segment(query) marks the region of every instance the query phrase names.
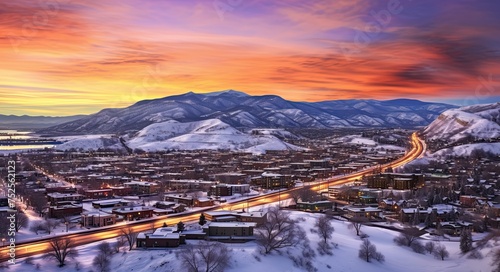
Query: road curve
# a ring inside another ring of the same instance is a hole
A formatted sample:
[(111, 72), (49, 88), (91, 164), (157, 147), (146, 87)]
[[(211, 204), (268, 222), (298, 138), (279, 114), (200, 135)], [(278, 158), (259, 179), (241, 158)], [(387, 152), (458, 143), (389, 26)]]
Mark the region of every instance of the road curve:
[[(276, 202), (289, 198), (289, 192), (300, 189), (301, 187), (291, 189), (260, 196), (253, 197), (233, 203), (226, 203), (220, 206), (188, 213), (163, 216), (131, 222), (127, 224), (124, 223), (97, 229), (86, 230), (58, 235), (61, 236), (71, 238), (75, 246), (78, 246), (119, 236), (123, 229), (130, 227), (136, 232), (150, 230), (162, 226), (164, 222), (168, 225), (172, 225), (176, 224), (180, 221), (186, 222), (198, 220), (201, 211), (216, 210), (239, 210), (244, 208), (258, 206)], [(373, 167), (348, 175), (342, 177), (332, 178), (326, 180), (309, 186), (312, 190), (318, 191), (325, 186), (338, 185), (351, 182), (359, 179), (364, 175), (369, 174), (380, 167), (381, 171), (390, 167), (395, 168), (407, 164), (422, 155), (425, 150), (425, 145), (414, 132), (411, 137), (412, 148), (402, 157), (392, 162), (379, 166)], [(45, 238), (28, 240), (15, 244), (15, 255), (16, 259), (38, 254), (47, 253), (50, 249), (50, 241), (54, 236)], [(8, 244), (0, 249), (0, 262), (5, 262), (10, 259), (9, 252), (10, 248)]]

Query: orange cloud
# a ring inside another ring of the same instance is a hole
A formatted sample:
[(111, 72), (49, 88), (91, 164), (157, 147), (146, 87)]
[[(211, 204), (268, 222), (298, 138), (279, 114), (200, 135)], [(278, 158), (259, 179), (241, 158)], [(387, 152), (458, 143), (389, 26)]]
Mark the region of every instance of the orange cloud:
[(462, 20), (474, 25), (485, 25), (486, 34), (473, 27), (453, 28), (450, 23), (461, 24), (456, 15), (438, 7), (435, 13), (446, 18), (445, 22), (435, 23), (436, 18), (428, 18), (434, 23), (432, 27), (427, 26), (420, 9), (430, 9), (439, 4), (404, 3), (405, 9), (378, 33), (366, 32), (370, 40), (362, 46), (355, 39), (372, 20), (371, 11), (380, 11), (385, 7), (369, 1), (316, 1), (309, 3), (302, 1), (271, 2), (249, 1), (234, 7), (220, 18), (211, 3), (195, 1), (108, 1), (94, 2), (71, 0), (58, 0), (37, 3), (24, 0), (0, 4), (0, 94), (2, 98), (1, 114), (20, 114), (41, 113), (63, 115), (95, 112), (105, 107), (123, 107), (142, 99), (157, 98), (189, 91), (206, 92), (227, 89), (237, 89), (254, 95), (275, 94), (291, 100), (309, 101), (358, 98), (386, 99), (404, 97), (427, 99), (467, 96), (474, 92), (480, 75), (496, 74), (499, 70), (496, 46), (489, 37), (496, 32), (491, 21), (482, 22), (480, 10), (473, 10)]

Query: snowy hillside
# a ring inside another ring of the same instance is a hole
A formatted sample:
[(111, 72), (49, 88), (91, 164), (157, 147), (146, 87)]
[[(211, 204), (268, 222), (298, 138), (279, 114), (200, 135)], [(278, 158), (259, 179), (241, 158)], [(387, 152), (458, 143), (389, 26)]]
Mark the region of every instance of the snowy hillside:
[(240, 128), (256, 128), (260, 127), (279, 128), (326, 128), (349, 127), (414, 127), (427, 125), (445, 110), (455, 107), (444, 104), (423, 102), (416, 100), (401, 99), (385, 101), (369, 100), (346, 100), (315, 102), (298, 102), (288, 101), (276, 95), (253, 96), (231, 90), (206, 94), (189, 93), (157, 99), (140, 101), (128, 107), (119, 109), (104, 109), (99, 112), (74, 121), (37, 131), (46, 134), (88, 134), (136, 132), (152, 124), (172, 120), (180, 122), (191, 122), (212, 119), (218, 119), (233, 127)]
[(295, 150), (300, 150), (301, 148), (284, 142), (272, 135), (268, 135), (246, 134), (217, 119), (211, 119), (202, 121), (183, 123), (175, 121), (169, 121), (150, 125), (138, 132), (136, 136), (125, 143), (132, 149), (138, 148), (147, 151), (170, 150), (174, 149), (183, 150), (210, 149), (223, 149), (247, 151), (255, 153), (262, 153), (266, 150), (284, 150), (288, 149)]
[(489, 153), (500, 155), (500, 143), (483, 143), (469, 144), (457, 146), (449, 148), (442, 149), (429, 156), (437, 159), (444, 158), (448, 155), (452, 155), (461, 157), (465, 157), (469, 156), (475, 150), (482, 150)]
[(120, 150), (125, 148), (121, 144), (119, 139), (115, 136), (109, 135), (87, 135), (83, 136), (61, 137), (57, 139), (66, 142), (55, 147), (55, 149), (60, 150), (67, 150), (74, 149), (78, 150), (82, 149), (87, 151), (90, 150), (107, 149), (111, 149)]
[(472, 137), (477, 140), (486, 140), (500, 137), (500, 103), (494, 103), (496, 104), (477, 105), (464, 107), (457, 109), (452, 109), (444, 112), (423, 131), (428, 140), (438, 139), (442, 140), (444, 139), (452, 143), (464, 139), (468, 137)]
[(430, 158), (442, 158), (448, 155), (463, 156), (468, 156), (475, 150), (481, 150), (495, 154), (500, 154), (500, 103), (495, 103), (491, 104), (475, 105), (445, 111), (422, 132), (428, 143), (438, 146), (433, 154), (429, 154), (425, 155)]
[[(129, 148), (147, 151), (179, 150), (218, 149), (223, 149), (245, 151), (256, 153), (263, 153), (267, 150), (303, 150), (303, 148), (287, 143), (272, 134), (277, 134), (283, 136), (282, 138), (293, 138), (294, 135), (284, 130), (262, 130), (263, 133), (244, 133), (217, 119), (210, 119), (202, 121), (182, 123), (174, 120), (153, 124), (146, 127), (130, 138), (127, 138), (125, 143)], [(88, 135), (86, 136), (71, 136), (59, 137), (58, 140), (67, 141), (55, 148), (59, 150), (79, 149), (90, 150), (96, 150), (100, 148), (115, 149), (124, 149), (119, 138), (113, 135)]]

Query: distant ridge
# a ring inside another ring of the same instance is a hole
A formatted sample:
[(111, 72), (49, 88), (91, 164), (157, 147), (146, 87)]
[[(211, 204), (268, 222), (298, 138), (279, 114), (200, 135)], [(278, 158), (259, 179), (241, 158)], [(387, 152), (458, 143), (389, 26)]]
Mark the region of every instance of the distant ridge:
[(63, 116), (59, 117), (43, 116), (32, 116), (24, 115), (20, 116), (12, 115), (4, 115), (0, 114), (0, 129), (14, 129), (18, 130), (29, 129), (27, 130), (45, 128), (56, 125), (80, 119), (86, 116), (85, 115)]
[(162, 98), (140, 101), (126, 108), (112, 109), (104, 109), (95, 114), (37, 131), (46, 134), (91, 134), (136, 132), (152, 124), (171, 120), (181, 122), (191, 122), (212, 119), (218, 119), (235, 128), (256, 128), (260, 127), (275, 128), (328, 128), (351, 127), (390, 127), (413, 128), (427, 125), (444, 111), (456, 106), (439, 103), (431, 103), (408, 99), (399, 99), (383, 101), (371, 100), (345, 100), (314, 102), (299, 102), (289, 101), (275, 95), (252, 96), (245, 93), (233, 90), (220, 91), (222, 92), (204, 93), (195, 93), (191, 92)]

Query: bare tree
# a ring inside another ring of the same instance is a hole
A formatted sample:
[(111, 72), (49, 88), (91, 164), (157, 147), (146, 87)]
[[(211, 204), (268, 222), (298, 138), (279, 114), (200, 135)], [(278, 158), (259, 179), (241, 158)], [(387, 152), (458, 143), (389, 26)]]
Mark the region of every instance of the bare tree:
[(334, 228), (331, 222), (331, 218), (330, 217), (326, 215), (321, 215), (323, 216), (318, 217), (315, 223), (315, 227), (316, 227), (318, 232), (318, 236), (322, 239), (323, 239), (324, 243), (327, 243), (328, 240), (332, 238), (332, 233), (334, 232)]
[(256, 230), (257, 242), (264, 250), (266, 254), (267, 254), (274, 250), (287, 247), (295, 246), (308, 239), (303, 229), (299, 226), (297, 221), (290, 218), (289, 213), (283, 211), (276, 207), (271, 207), (268, 211), (267, 215), (268, 219), (266, 223), (263, 224)]
[(49, 235), (60, 223), (60, 221), (56, 219), (50, 218), (46, 220), (42, 223), (42, 229), (46, 231)]
[(430, 254), (434, 254), (433, 253), (435, 249), (435, 245), (436, 246), (434, 242), (430, 241), (426, 243), (424, 247), (426, 251)]
[(42, 216), (45, 208), (47, 207), (47, 200), (43, 194), (38, 193), (34, 193), (29, 195), (29, 202), (30, 204), (33, 208), (39, 215), (40, 216)]
[(118, 237), (117, 236), (117, 240), (114, 244), (114, 248), (116, 253), (119, 253), (120, 252), (120, 248), (124, 246), (126, 243), (126, 239), (123, 235)]
[(101, 254), (99, 254), (95, 256), (92, 262), (93, 266), (94, 266), (101, 272), (105, 272), (109, 271), (110, 261), (107, 257)]
[(465, 254), (471, 250), (472, 250), (473, 245), (472, 236), (471, 232), (469, 230), (463, 229), (461, 233), (460, 240), (460, 248), (461, 252)]
[(228, 248), (224, 244), (217, 242), (213, 242), (203, 241), (199, 243), (198, 252), (205, 265), (205, 271), (208, 272), (222, 271), (230, 265), (230, 252)]
[(177, 257), (181, 262), (183, 266), (187, 268), (188, 272), (199, 272), (202, 265), (201, 263), (201, 259), (198, 255), (196, 251), (196, 247), (192, 244), (188, 244), (180, 251), (178, 257)]
[(65, 265), (65, 261), (67, 257), (74, 257), (78, 255), (77, 251), (73, 248), (73, 242), (71, 239), (62, 237), (56, 237), (56, 238), (50, 240), (51, 253), (50, 251), (47, 255), (49, 257), (54, 258), (59, 262), (59, 266), (61, 267)]
[(360, 249), (358, 253), (359, 258), (366, 260), (366, 262), (371, 262), (369, 261), (373, 258), (377, 258), (379, 260), (383, 260), (385, 259), (382, 254), (378, 253), (376, 249), (376, 246), (371, 243), (368, 239), (364, 239), (361, 241), (363, 241), (360, 247)]
[(449, 253), (444, 245), (437, 245), (435, 248), (434, 252), (434, 256), (438, 259), (444, 260), (445, 258), (449, 257)]
[(104, 272), (109, 271), (110, 259), (113, 253), (113, 250), (108, 242), (104, 241), (105, 242), (100, 243), (97, 248), (99, 250), (99, 254), (95, 256), (92, 263), (95, 267), (99, 269), (100, 272)]
[(38, 221), (34, 221), (36, 222), (32, 222), (30, 227), (29, 230), (37, 234), (37, 236), (39, 231), (43, 231), (44, 230), (43, 223), (44, 222)]
[(304, 202), (314, 201), (318, 195), (318, 193), (309, 188), (306, 187), (306, 188), (299, 189), (300, 200)]
[(4, 213), (0, 214), (0, 225), (2, 226), (0, 229), (0, 236), (4, 237), (5, 235), (6, 237), (9, 231), (9, 228), (7, 227), (2, 227), (5, 226), (9, 226), (10, 222), (10, 220), (7, 216), (7, 213)]
[(350, 223), (348, 227), (350, 229), (355, 229), (357, 236), (361, 235), (360, 234), (360, 230), (363, 224), (364, 224), (368, 221), (367, 218), (363, 217), (353, 217), (349, 220), (350, 222)]
[(25, 213), (21, 212), (17, 212), (16, 215), (16, 226), (15, 224), (16, 232), (19, 232), (20, 228), (25, 228), (28, 226), (29, 220), (28, 216)]
[(416, 228), (412, 227), (410, 228), (406, 228), (403, 230), (401, 232), (398, 236), (394, 238), (394, 241), (397, 245), (402, 246), (406, 246), (411, 247), (413, 243), (417, 240), (421, 233), (421, 231)]
[(222, 271), (230, 266), (230, 250), (224, 244), (217, 242), (202, 241), (197, 245), (187, 245), (184, 249), (179, 252), (179, 257), (183, 265), (188, 268), (188, 272), (199, 272), (203, 271), (208, 272), (217, 272)]
[(296, 205), (297, 204), (300, 198), (301, 191), (300, 193), (300, 191), (302, 188), (298, 189), (294, 189), (293, 191), (289, 192), (290, 199), (291, 197)]
[(128, 243), (129, 247), (129, 251), (132, 249), (136, 241), (137, 236), (137, 232), (136, 234), (131, 227), (129, 227), (121, 230), (122, 234), (122, 235), (126, 240)]
[(109, 257), (113, 254), (113, 250), (108, 242), (104, 241), (100, 243), (97, 248), (99, 251), (100, 255), (105, 255), (103, 256)]
[(500, 249), (497, 249), (493, 251), (493, 256), (492, 260), (493, 272), (500, 272)]

